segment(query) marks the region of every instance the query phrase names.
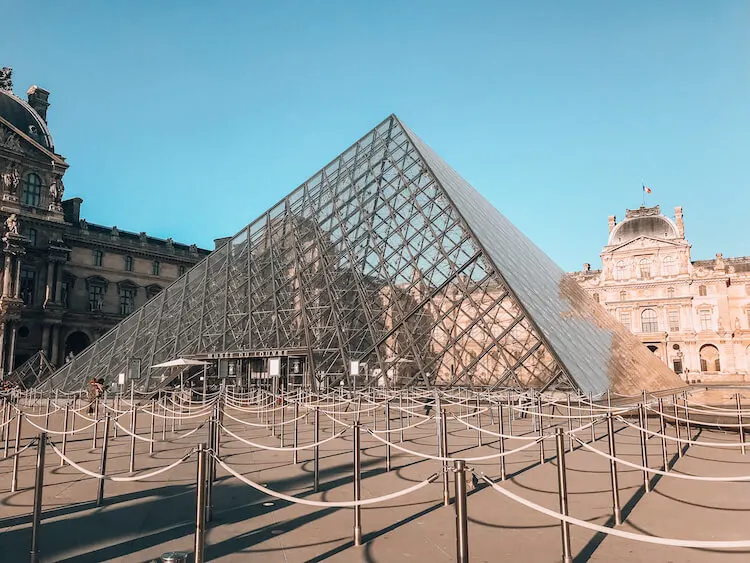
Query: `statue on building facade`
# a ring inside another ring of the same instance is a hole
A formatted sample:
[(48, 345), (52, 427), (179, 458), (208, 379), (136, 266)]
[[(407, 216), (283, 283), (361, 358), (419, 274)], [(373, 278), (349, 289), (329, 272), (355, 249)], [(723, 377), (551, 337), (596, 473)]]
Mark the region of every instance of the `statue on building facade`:
[(21, 176), (17, 164), (11, 164), (0, 176), (0, 183), (4, 192), (13, 196), (17, 196)]
[(13, 85), (11, 77), (12, 75), (12, 68), (6, 67), (2, 67), (0, 70), (0, 90), (4, 90), (12, 92), (12, 87)]
[(56, 176), (50, 185), (49, 190), (50, 197), (52, 201), (55, 205), (59, 205), (61, 201), (64, 194), (64, 187), (63, 182), (61, 176)]
[(11, 214), (8, 218), (5, 223), (6, 227), (6, 234), (10, 234), (19, 235), (19, 227), (17, 218), (15, 214)]

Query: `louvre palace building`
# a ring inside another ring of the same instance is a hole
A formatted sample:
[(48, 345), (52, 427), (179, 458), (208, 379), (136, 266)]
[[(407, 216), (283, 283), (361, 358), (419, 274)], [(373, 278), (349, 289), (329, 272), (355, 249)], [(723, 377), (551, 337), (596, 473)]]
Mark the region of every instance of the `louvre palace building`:
[(195, 246), (152, 237), (143, 232), (135, 233), (91, 223), (81, 217), (82, 198), (64, 199), (64, 176), (68, 168), (65, 158), (56, 150), (47, 122), (49, 91), (31, 85), (24, 100), (12, 90), (11, 69), (3, 67), (0, 71), (0, 223), (2, 230), (3, 267), (0, 271), (0, 374), (6, 375), (29, 360), (49, 369), (61, 365), (131, 313), (201, 259), (208, 252)]
[(750, 257), (724, 258), (720, 252), (713, 259), (692, 261), (690, 253), (691, 246), (686, 238), (682, 207), (675, 207), (673, 219), (663, 215), (659, 206), (626, 210), (625, 219), (618, 223), (615, 216), (609, 216), (609, 238), (601, 254), (602, 270), (592, 270), (589, 264), (584, 264), (584, 270), (573, 274), (582, 287), (613, 316), (629, 329), (656, 355), (685, 380), (707, 382), (747, 379), (750, 375)]

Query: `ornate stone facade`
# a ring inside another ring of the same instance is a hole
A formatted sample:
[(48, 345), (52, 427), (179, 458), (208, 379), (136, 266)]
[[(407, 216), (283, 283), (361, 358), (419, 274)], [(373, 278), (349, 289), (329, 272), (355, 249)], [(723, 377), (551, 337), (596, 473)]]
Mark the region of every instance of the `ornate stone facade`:
[(78, 198), (63, 200), (64, 190), (63, 177), (69, 165), (56, 151), (47, 125), (48, 91), (32, 85), (25, 101), (13, 94), (10, 68), (0, 68), (0, 223), (5, 225), (2, 238), (4, 266), (0, 272), (0, 378), (41, 350), (53, 365), (60, 365), (72, 354), (76, 354), (204, 257), (209, 252), (198, 247), (90, 223), (80, 217), (82, 200)]
[(750, 380), (750, 257), (725, 258), (719, 252), (714, 259), (693, 261), (690, 255), (691, 246), (685, 237), (682, 207), (676, 207), (674, 219), (662, 216), (660, 206), (626, 211), (625, 219), (618, 224), (614, 216), (609, 216), (609, 239), (601, 254), (602, 270), (591, 270), (587, 263), (584, 270), (573, 274), (574, 278), (617, 319), (628, 327), (643, 343), (686, 380), (704, 382)]

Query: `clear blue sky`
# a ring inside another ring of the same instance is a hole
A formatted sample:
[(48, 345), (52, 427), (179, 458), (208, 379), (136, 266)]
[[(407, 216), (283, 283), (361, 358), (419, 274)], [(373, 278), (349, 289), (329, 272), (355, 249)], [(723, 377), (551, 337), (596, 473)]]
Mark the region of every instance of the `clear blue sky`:
[(687, 236), (693, 244), (693, 259), (750, 254), (747, 228), (750, 205), (750, 3), (745, 1), (497, 2), (386, 1), (364, 2), (176, 2), (24, 2), (1, 0), (0, 65), (13, 67), (16, 93), (35, 83), (52, 91), (49, 120), (57, 148), (72, 165), (66, 177), (66, 197), (84, 197), (83, 215), (90, 221), (211, 247), (213, 238), (235, 233), (393, 111), (566, 270), (579, 269), (586, 260), (596, 267), (607, 235), (607, 216), (641, 205), (642, 181), (654, 189), (646, 204), (660, 204), (670, 217), (676, 204), (684, 206)]

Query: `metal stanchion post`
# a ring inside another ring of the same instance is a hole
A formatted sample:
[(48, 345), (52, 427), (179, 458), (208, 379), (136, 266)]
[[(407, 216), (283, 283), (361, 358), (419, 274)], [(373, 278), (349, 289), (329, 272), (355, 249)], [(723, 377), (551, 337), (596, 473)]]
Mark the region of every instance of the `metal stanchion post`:
[(293, 455), (293, 463), (296, 464), (298, 463), (298, 449), (297, 451), (298, 443), (298, 439), (299, 405), (299, 392), (296, 400), (294, 408), (294, 415), (293, 440), (293, 448), (294, 446)]
[[(641, 450), (641, 458), (643, 467), (648, 467), (647, 444), (647, 436), (645, 430), (640, 430), (639, 434)], [(639, 426), (643, 429), (645, 429), (644, 423), (645, 417), (645, 405), (641, 404), (638, 409), (639, 419)], [(649, 492), (651, 488), (650, 485), (650, 475), (647, 470), (643, 470), (643, 480), (645, 492)]]
[(669, 467), (667, 450), (666, 439), (666, 428), (663, 410), (663, 402), (662, 397), (658, 399), (659, 416), (661, 439), (661, 445), (663, 461), (664, 471), (669, 471)]
[(498, 403), (498, 418), (499, 434), (502, 434), (499, 438), (499, 451), (501, 455), (499, 459), (500, 463), (501, 480), (506, 480), (507, 477), (506, 472), (506, 463), (504, 454), (505, 450), (504, 426), (503, 413), (503, 407), (502, 403)]
[(154, 439), (155, 423), (156, 404), (154, 399), (152, 397), (151, 404), (150, 431), (149, 435), (150, 439), (149, 446), (149, 453), (150, 455), (154, 453), (154, 449), (155, 443)]
[(399, 393), (399, 417), (400, 421), (399, 425), (400, 429), (400, 440), (399, 438), (400, 443), (403, 443), (404, 436), (404, 432), (403, 427), (404, 427), (403, 412), (403, 397), (400, 391)]
[(205, 534), (206, 528), (206, 506), (207, 502), (206, 493), (207, 489), (206, 480), (206, 468), (207, 470), (205, 444), (201, 443), (198, 447), (196, 490), (196, 526), (194, 540), (194, 563), (204, 563)]
[(212, 521), (213, 514), (212, 507), (212, 495), (215, 467), (215, 461), (214, 457), (215, 453), (215, 432), (216, 421), (214, 417), (215, 413), (214, 411), (209, 421), (209, 427), (208, 431), (209, 437), (208, 449), (209, 449), (207, 461), (206, 474), (205, 507), (206, 521), (208, 522)]
[(673, 395), (673, 408), (676, 437), (677, 439), (676, 443), (678, 451), (678, 457), (682, 459), (683, 453), (683, 449), (682, 444), (680, 441), (681, 437), (680, 428), (680, 424), (678, 418), (679, 415), (676, 395)]
[(647, 393), (645, 389), (644, 388), (642, 392), (643, 396), (643, 403), (644, 407), (643, 412), (644, 415), (643, 428), (648, 428), (648, 412), (646, 408), (645, 408), (647, 404)]
[[(120, 401), (119, 394), (116, 394), (113, 400), (114, 417), (117, 419), (119, 415), (119, 405)], [(113, 428), (113, 438), (117, 439), (118, 435), (118, 427), (116, 423)]]
[(130, 429), (131, 431), (129, 468), (129, 472), (132, 473), (135, 471), (135, 466), (136, 436), (137, 416), (137, 410), (133, 404), (131, 414)]
[(314, 479), (313, 488), (314, 492), (318, 492), (319, 486), (319, 447), (318, 443), (320, 439), (319, 429), (320, 431), (319, 420), (319, 407), (315, 406), (314, 409), (314, 443), (316, 444), (313, 449), (313, 459)]
[(45, 419), (45, 428), (49, 428), (49, 419), (51, 407), (51, 398), (48, 397), (46, 404)]
[[(618, 478), (616, 462), (614, 459), (610, 459), (610, 469), (612, 496), (615, 525), (620, 525), (622, 522), (619, 494)], [(609, 454), (612, 458), (616, 457), (615, 438), (613, 420), (611, 412), (607, 416), (608, 442), (609, 450)]]
[[(561, 514), (568, 516), (568, 509), (567, 486), (564, 437), (561, 428), (556, 428), (556, 446), (558, 462), (557, 464), (559, 505)], [(563, 563), (572, 563), (571, 543), (570, 534), (570, 526), (568, 522), (561, 520), (562, 558)]]
[(286, 408), (283, 397), (280, 400), (282, 401), (281, 410), (280, 438), (280, 447), (284, 448), (285, 428), (285, 416)]
[(568, 427), (569, 437), (568, 435), (569, 441), (569, 451), (573, 452), (574, 448), (573, 423), (571, 405), (570, 392), (567, 395), (567, 417)]
[[(360, 444), (360, 423), (357, 419), (354, 424), (353, 433), (353, 458), (354, 480), (354, 502), (361, 500), (361, 473)], [(362, 542), (361, 513), (361, 507), (357, 504), (354, 508), (354, 519), (353, 540), (355, 546), (360, 546)]]
[(9, 422), (11, 419), (11, 409), (9, 401), (6, 399), (4, 403), (3, 422), (5, 423), (2, 430), (3, 434), (4, 445), (3, 450), (3, 458), (8, 456), (9, 445), (10, 431), (11, 426)]
[[(437, 417), (440, 423), (440, 429), (439, 456), (446, 458), (449, 457), (448, 451), (447, 428), (447, 415), (446, 411), (441, 409), (440, 413), (440, 417)], [(449, 470), (448, 462), (444, 460), (442, 464), (443, 466), (443, 498), (444, 506), (448, 506), (450, 503), (449, 480), (448, 468)]]
[[(18, 453), (20, 449), (20, 442), (22, 431), (22, 425), (24, 418), (24, 414), (20, 411), (17, 416), (16, 429), (14, 448), (14, 453)], [(11, 480), (11, 492), (16, 492), (17, 488), (18, 480), (19, 455), (16, 455), (13, 459), (12, 475)]]
[[(538, 397), (538, 422), (539, 436), (542, 437), (544, 428), (542, 414), (542, 400), (541, 393)], [(539, 440), (539, 446), (540, 464), (544, 464), (546, 461), (544, 442), (544, 440)]]
[(38, 544), (39, 542), (39, 530), (41, 521), (43, 488), (44, 482), (45, 452), (47, 437), (46, 432), (41, 432), (38, 437), (36, 465), (36, 475), (34, 491), (32, 522), (32, 533), (30, 553), (30, 559), (31, 563), (37, 563), (39, 554)]
[[(108, 443), (108, 439), (110, 423), (110, 415), (106, 415), (104, 423), (104, 431), (101, 454), (99, 472), (102, 475), (106, 475), (106, 467)], [(98, 482), (96, 505), (97, 507), (102, 505), (104, 494), (104, 487), (105, 479), (101, 477)]]
[[(390, 442), (391, 438), (390, 433), (390, 399), (387, 399), (385, 406), (385, 427), (386, 441)], [(386, 443), (386, 471), (391, 471), (391, 448), (389, 443)]]
[(481, 421), (480, 400), (478, 396), (476, 399), (477, 425), (478, 428), (477, 433), (478, 443), (478, 447), (482, 447), (483, 445), (481, 427), (482, 426)]
[(736, 404), (738, 420), (739, 428), (739, 437), (741, 445), (741, 451), (744, 456), (746, 452), (743, 423), (742, 416), (742, 412), (741, 397), (739, 391), (736, 395)]
[(94, 412), (94, 417), (95, 421), (92, 427), (92, 449), (96, 449), (97, 447), (98, 422), (99, 418), (98, 416), (99, 412), (99, 403), (98, 399), (94, 399), (95, 403)]
[(455, 495), (456, 533), (457, 563), (469, 563), (468, 528), (467, 497), (465, 460), (456, 460), (454, 463), (454, 479)]
[(508, 430), (510, 435), (513, 435), (513, 427), (514, 411), (513, 406), (511, 401), (510, 392), (508, 395)]
[[(62, 441), (61, 450), (64, 456), (66, 454), (67, 446), (68, 429), (69, 409), (69, 404), (66, 403), (64, 411), (63, 432), (62, 437)], [(60, 467), (64, 466), (65, 463), (63, 457), (60, 460)]]
[[(685, 415), (686, 425), (687, 439), (690, 441), (692, 436), (689, 409), (688, 405), (687, 392), (683, 392), (683, 406)], [(689, 443), (685, 445), (686, 449), (691, 445)]]
[(593, 403), (593, 396), (590, 392), (588, 396), (589, 402), (589, 408), (590, 422), (592, 423), (590, 427), (591, 437), (591, 443), (595, 442), (596, 438), (595, 427), (595, 423)]

